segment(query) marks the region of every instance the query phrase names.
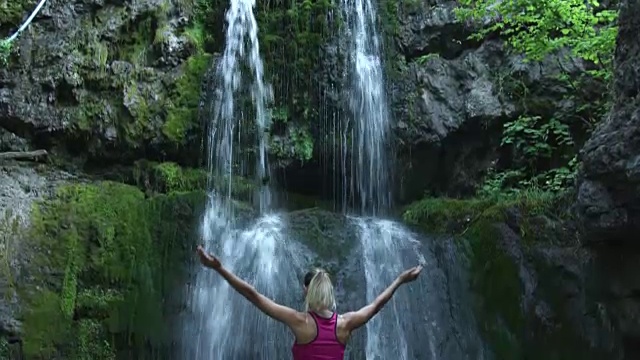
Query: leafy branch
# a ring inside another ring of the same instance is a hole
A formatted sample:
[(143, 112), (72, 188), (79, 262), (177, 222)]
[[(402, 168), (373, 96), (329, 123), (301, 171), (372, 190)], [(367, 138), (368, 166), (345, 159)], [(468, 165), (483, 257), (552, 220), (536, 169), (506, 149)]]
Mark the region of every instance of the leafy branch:
[(559, 191), (569, 186), (574, 176), (577, 165), (573, 136), (570, 129), (586, 129), (587, 133), (603, 115), (608, 107), (610, 95), (597, 86), (607, 87), (612, 77), (612, 65), (618, 29), (616, 25), (617, 11), (602, 7), (597, 0), (460, 0), (455, 14), (462, 20), (482, 25), (469, 38), (479, 40), (496, 33), (503, 38), (508, 49), (525, 56), (525, 61), (539, 62), (551, 55), (556, 55), (567, 49), (566, 55), (584, 60), (588, 65), (588, 70), (577, 77), (563, 68), (561, 60), (557, 60), (562, 72), (556, 79), (570, 89), (564, 99), (576, 106), (572, 110), (557, 111), (554, 115), (541, 116), (527, 112), (525, 103), (525, 114), (505, 124), (503, 129), (502, 146), (511, 148), (513, 155), (513, 165), (502, 171), (491, 170), (479, 192), (484, 193), (532, 186), (554, 191)]

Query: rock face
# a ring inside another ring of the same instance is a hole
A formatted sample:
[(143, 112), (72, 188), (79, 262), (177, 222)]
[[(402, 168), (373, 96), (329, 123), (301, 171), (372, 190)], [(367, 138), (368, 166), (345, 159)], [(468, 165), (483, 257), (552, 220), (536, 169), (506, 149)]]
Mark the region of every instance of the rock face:
[(469, 261), (469, 284), (474, 294), (473, 310), (482, 338), (496, 359), (548, 358), (567, 359), (635, 359), (638, 355), (632, 324), (637, 324), (637, 315), (633, 295), (622, 296), (630, 284), (637, 283), (633, 278), (637, 272), (637, 260), (634, 255), (595, 251), (580, 244), (578, 225), (565, 216), (569, 203), (566, 198), (559, 202), (546, 200), (520, 200), (513, 202), (485, 202), (438, 199), (430, 200), (426, 199), (409, 207), (404, 219), (431, 231), (457, 234), (455, 254), (465, 254)]
[(640, 99), (638, 95), (640, 91), (640, 42), (635, 32), (640, 24), (640, 4), (636, 1), (622, 1), (620, 7), (618, 42), (615, 57), (614, 106), (609, 115), (598, 127), (585, 145), (581, 153), (583, 164), (577, 205), (591, 234), (597, 239), (606, 240), (617, 239), (637, 242), (637, 235), (640, 228), (640, 192), (637, 187), (640, 182), (640, 143), (638, 132), (640, 125)]
[(30, 260), (34, 254), (24, 241), (31, 225), (31, 213), (36, 201), (44, 199), (52, 195), (56, 188), (72, 178), (70, 174), (45, 167), (28, 167), (16, 164), (0, 164), (0, 291), (3, 295), (0, 299), (0, 338), (9, 342), (8, 352), (19, 359), (19, 345), (12, 345), (19, 343), (21, 332), (21, 314), (24, 305), (19, 296), (17, 290), (20, 286), (31, 283), (32, 278), (27, 274), (39, 271), (30, 267)]
[[(503, 125), (526, 113), (547, 117), (576, 113), (580, 105), (566, 98), (574, 91), (558, 75), (572, 76), (584, 73), (586, 66), (583, 62), (560, 54), (548, 57), (539, 63), (525, 61), (523, 56), (511, 53), (496, 35), (481, 41), (468, 40), (474, 29), (456, 18), (454, 11), (457, 2), (424, 0), (400, 3), (380, 0), (381, 32), (385, 33), (386, 82), (393, 126), (391, 146), (396, 153), (397, 169), (394, 173), (398, 202), (405, 203), (418, 199), (427, 192), (437, 195), (472, 195), (489, 167), (499, 167), (512, 161), (512, 153), (500, 147)], [(333, 192), (334, 198), (340, 198), (342, 189), (350, 186), (342, 180), (349, 177), (350, 132), (340, 133), (349, 127), (345, 124), (350, 114), (349, 102), (351, 91), (343, 60), (349, 57), (349, 39), (335, 33), (322, 53), (322, 68), (313, 74), (313, 78), (320, 78), (312, 94), (321, 98), (311, 106), (320, 108), (321, 114), (312, 124), (314, 128), (314, 158), (300, 167), (291, 166), (282, 181), (290, 190), (312, 194)], [(346, 169), (340, 167), (346, 159)], [(333, 182), (330, 187), (322, 183)]]
[(614, 105), (608, 116), (598, 127), (585, 145), (581, 153), (583, 163), (578, 184), (578, 196), (575, 204), (585, 229), (585, 241), (593, 246), (602, 264), (597, 270), (607, 282), (605, 307), (622, 333), (628, 358), (637, 358), (640, 354), (640, 284), (637, 274), (640, 270), (640, 248), (638, 241), (638, 232), (640, 228), (640, 139), (638, 133), (640, 126), (640, 41), (637, 36), (637, 30), (640, 25), (640, 2), (632, 0), (620, 2), (619, 29), (615, 58)]
[(518, 117), (526, 111), (544, 116), (573, 111), (577, 105), (563, 99), (570, 90), (557, 79), (560, 74), (579, 74), (585, 70), (585, 65), (580, 61), (557, 56), (549, 57), (541, 63), (525, 62), (522, 56), (509, 53), (499, 39), (489, 38), (480, 43), (466, 39), (474, 29), (459, 21), (454, 15), (455, 1), (422, 1), (413, 6), (400, 6), (400, 25), (395, 41), (401, 61), (400, 73), (392, 83), (391, 90), (401, 170), (400, 181), (401, 190), (400, 199), (406, 201), (418, 198), (426, 191), (436, 194), (471, 195), (487, 169), (501, 157), (500, 142), (503, 124)]
[[(200, 55), (204, 35), (192, 29), (193, 13), (182, 4), (165, 0), (147, 1), (52, 1), (47, 2), (26, 31), (14, 42), (8, 64), (0, 69), (0, 127), (4, 133), (8, 132), (29, 140), (31, 147), (52, 148), (83, 158), (122, 162), (146, 156), (151, 158), (176, 157), (178, 151), (183, 159), (189, 151), (189, 142), (196, 145), (192, 150), (197, 152), (199, 142), (190, 139), (198, 125), (196, 121), (200, 75), (208, 64), (207, 58)], [(31, 1), (17, 1), (10, 4), (14, 16), (0, 12), (3, 27), (19, 25), (21, 19), (33, 10)], [(3, 141), (2, 148), (24, 149), (24, 144)]]

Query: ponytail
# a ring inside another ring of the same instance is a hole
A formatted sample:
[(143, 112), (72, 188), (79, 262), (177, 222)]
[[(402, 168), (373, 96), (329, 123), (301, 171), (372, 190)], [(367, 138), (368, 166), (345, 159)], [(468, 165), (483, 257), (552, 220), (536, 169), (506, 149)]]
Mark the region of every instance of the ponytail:
[(335, 310), (336, 305), (335, 302), (334, 289), (330, 278), (327, 272), (321, 269), (314, 269), (312, 278), (307, 286), (307, 292), (305, 302), (306, 311), (313, 310), (311, 311), (331, 310)]

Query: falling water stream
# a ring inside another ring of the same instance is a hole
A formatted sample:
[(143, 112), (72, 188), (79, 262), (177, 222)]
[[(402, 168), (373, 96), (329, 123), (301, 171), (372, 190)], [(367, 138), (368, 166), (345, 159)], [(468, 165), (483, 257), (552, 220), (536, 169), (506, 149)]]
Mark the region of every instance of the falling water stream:
[[(268, 104), (272, 99), (271, 88), (263, 80), (263, 68), (257, 36), (257, 24), (253, 12), (256, 0), (232, 0), (226, 15), (227, 25), (225, 50), (216, 70), (217, 86), (212, 90), (219, 95), (213, 102), (209, 140), (210, 193), (202, 224), (202, 237), (208, 251), (218, 254), (226, 267), (249, 282), (266, 295), (288, 306), (297, 307), (300, 301), (299, 277), (308, 265), (303, 247), (289, 238), (285, 218), (272, 212), (271, 189), (263, 179), (269, 178), (266, 130), (269, 125)], [(404, 268), (424, 261), (413, 235), (397, 223), (374, 217), (385, 214), (391, 207), (388, 152), (388, 138), (390, 119), (385, 93), (379, 40), (376, 31), (376, 16), (374, 4), (369, 0), (342, 0), (343, 14), (347, 25), (345, 33), (351, 44), (346, 70), (351, 81), (349, 86), (352, 127), (339, 125), (345, 145), (348, 131), (353, 140), (348, 165), (345, 158), (333, 166), (351, 167), (351, 191), (359, 201), (359, 216), (349, 216), (350, 226), (355, 229), (361, 245), (362, 269), (366, 286), (366, 301), (372, 301)], [(282, 325), (261, 314), (212, 271), (199, 270), (190, 296), (189, 312), (185, 320), (182, 358), (196, 360), (213, 359), (236, 360), (285, 359), (290, 357), (290, 336)], [(368, 360), (413, 359), (419, 351), (429, 349), (423, 358), (436, 359), (432, 329), (437, 323), (424, 315), (420, 322), (431, 321), (432, 327), (425, 330), (421, 341), (414, 341), (408, 329), (417, 325), (411, 314), (423, 303), (405, 287), (400, 289), (386, 308), (367, 325), (366, 343), (364, 355)], [(237, 221), (241, 217), (232, 199), (234, 176), (254, 176), (259, 188), (254, 200), (260, 218), (247, 226)], [(245, 94), (251, 94), (253, 109), (243, 109), (238, 100)], [(256, 146), (259, 152), (250, 159), (243, 155), (242, 146)], [(256, 133), (256, 142), (245, 144), (242, 139), (244, 133)], [(248, 164), (255, 164), (255, 171), (246, 173)]]
[[(297, 260), (302, 258), (297, 252), (296, 244), (287, 242), (282, 216), (271, 213), (271, 190), (264, 180), (268, 175), (266, 129), (269, 123), (266, 105), (271, 99), (271, 88), (263, 82), (263, 65), (259, 51), (257, 23), (253, 13), (256, 0), (232, 0), (226, 15), (227, 25), (225, 50), (216, 70), (218, 98), (214, 102), (209, 138), (210, 193), (202, 224), (202, 237), (207, 250), (218, 255), (226, 268), (249, 282), (266, 295), (290, 306), (299, 300), (299, 293), (292, 292), (290, 288), (300, 286), (296, 276), (303, 270)], [(203, 360), (219, 359), (234, 360), (287, 358), (290, 344), (281, 340), (288, 336), (284, 327), (261, 314), (213, 271), (200, 269), (197, 274), (189, 305), (190, 312), (185, 320), (182, 357), (186, 359)], [(237, 221), (240, 215), (232, 200), (234, 178), (246, 169), (246, 157), (242, 156), (242, 135), (252, 128), (257, 136), (258, 151), (254, 176), (259, 189), (254, 201), (260, 217), (246, 228)], [(243, 91), (251, 95), (253, 109), (242, 109), (238, 100)], [(250, 69), (248, 74), (243, 73), (243, 69)]]
[(348, 34), (351, 38), (351, 49), (347, 64), (349, 77), (351, 78), (350, 97), (350, 105), (354, 121), (352, 154), (354, 171), (352, 180), (355, 184), (356, 194), (360, 201), (360, 212), (376, 215), (389, 209), (391, 205), (391, 196), (389, 178), (390, 173), (387, 149), (390, 120), (385, 90), (379, 38), (376, 29), (376, 9), (371, 0), (342, 0), (342, 5), (345, 12)]
[[(352, 176), (356, 196), (360, 202), (360, 212), (375, 218), (354, 218), (359, 230), (367, 289), (367, 301), (372, 301), (406, 268), (425, 262), (424, 257), (419, 251), (411, 233), (398, 224), (374, 217), (386, 214), (391, 206), (391, 188), (390, 175), (392, 171), (389, 160), (388, 142), (391, 119), (387, 105), (380, 42), (376, 27), (376, 4), (371, 0), (341, 0), (346, 20), (347, 35), (352, 39), (348, 67), (351, 79), (350, 102), (353, 119)], [(402, 288), (396, 294), (388, 306), (367, 324), (366, 359), (371, 360), (396, 359), (401, 360), (412, 358), (418, 349), (409, 345), (407, 333), (417, 309), (411, 301), (411, 295), (408, 289)], [(434, 348), (435, 339), (429, 328), (425, 330), (423, 341), (428, 343), (430, 356), (424, 353), (422, 358), (436, 359)], [(414, 248), (413, 254), (402, 253), (402, 248)], [(425, 323), (435, 320), (424, 318)]]

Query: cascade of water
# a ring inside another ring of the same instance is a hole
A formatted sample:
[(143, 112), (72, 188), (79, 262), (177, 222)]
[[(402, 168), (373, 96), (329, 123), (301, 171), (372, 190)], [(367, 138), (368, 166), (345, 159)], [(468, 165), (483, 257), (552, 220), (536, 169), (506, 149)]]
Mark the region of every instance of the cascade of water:
[[(240, 137), (241, 117), (237, 112), (236, 96), (244, 82), (241, 65), (244, 59), (252, 72), (250, 92), (255, 114), (253, 123), (258, 140), (258, 158), (256, 162), (256, 175), (258, 182), (258, 195), (256, 200), (261, 213), (270, 208), (271, 202), (271, 195), (268, 183), (269, 169), (267, 161), (267, 131), (270, 121), (269, 115), (265, 108), (272, 99), (272, 88), (264, 83), (263, 76), (264, 69), (260, 53), (258, 38), (258, 27), (253, 12), (256, 0), (232, 0), (226, 15), (228, 26), (226, 32), (226, 44), (222, 58), (218, 65), (216, 74), (221, 80), (220, 98), (214, 109), (213, 122), (209, 136), (209, 171), (219, 181), (214, 181), (218, 193), (230, 198), (235, 167), (241, 166), (236, 158), (238, 150), (234, 148), (234, 136)], [(247, 58), (247, 53), (246, 44), (250, 45)]]
[[(212, 190), (208, 200), (202, 225), (202, 235), (207, 250), (219, 255), (225, 267), (245, 279), (266, 295), (290, 306), (299, 299), (291, 289), (300, 285), (296, 275), (302, 271), (296, 260), (303, 258), (296, 253), (296, 245), (286, 242), (283, 220), (277, 215), (270, 214), (271, 196), (268, 184), (267, 143), (266, 131), (270, 120), (265, 107), (271, 98), (271, 89), (263, 82), (263, 67), (258, 44), (258, 28), (253, 12), (256, 0), (231, 0), (226, 16), (228, 24), (225, 50), (216, 70), (216, 74), (220, 87), (212, 90), (218, 94), (210, 128), (208, 148)], [(195, 360), (224, 359), (233, 360), (286, 358), (290, 352), (289, 345), (281, 340), (286, 336), (284, 327), (261, 314), (213, 271), (202, 269), (197, 274), (185, 321), (182, 358)], [(261, 217), (246, 230), (241, 230), (234, 204), (231, 199), (235, 175), (245, 175), (245, 164), (239, 144), (247, 140), (242, 137), (252, 131), (256, 133), (258, 150), (255, 175), (260, 189), (255, 197)], [(254, 110), (244, 109), (242, 101), (247, 80), (251, 80), (249, 90)], [(251, 70), (244, 79), (242, 71), (245, 67)]]
[[(390, 170), (387, 146), (390, 127), (390, 118), (385, 91), (380, 41), (376, 29), (376, 9), (372, 0), (342, 0), (348, 34), (352, 43), (348, 66), (352, 78), (350, 103), (353, 119), (351, 158), (351, 191), (360, 202), (360, 213), (375, 215), (383, 214), (391, 207)], [(353, 218), (358, 227), (364, 263), (365, 278), (367, 285), (367, 300), (371, 301), (393, 281), (397, 275), (407, 267), (425, 262), (412, 235), (398, 224), (387, 220), (360, 218)], [(415, 358), (415, 349), (409, 346), (409, 329), (417, 324), (412, 315), (420, 307), (415, 302), (415, 296), (411, 297), (407, 289), (400, 289), (388, 306), (367, 324), (367, 335), (366, 356), (368, 360)], [(423, 341), (428, 341), (431, 358), (435, 358), (435, 338), (428, 326)], [(413, 263), (402, 261), (412, 257)], [(423, 318), (424, 324), (431, 319)]]
[[(196, 287), (190, 305), (192, 312), (185, 329), (183, 358), (197, 360), (222, 359), (237, 360), (287, 358), (290, 353), (290, 344), (281, 340), (290, 336), (285, 327), (262, 314), (251, 304), (234, 291), (228, 284), (212, 271), (203, 271), (198, 274)], [(299, 294), (290, 290), (300, 285), (296, 275), (302, 272), (303, 265), (296, 261), (303, 258), (298, 252), (296, 245), (288, 242), (285, 236), (283, 219), (276, 215), (264, 215), (246, 230), (237, 230), (230, 228), (222, 204), (212, 197), (210, 207), (219, 211), (207, 211), (203, 227), (204, 238), (211, 239), (208, 243), (212, 251), (219, 255), (227, 268), (253, 285), (265, 295), (287, 305), (292, 306), (299, 301)], [(273, 260), (278, 259), (289, 259), (285, 262)]]
[[(391, 221), (372, 218), (351, 218), (359, 230), (359, 235), (363, 248), (365, 279), (367, 283), (366, 297), (370, 301), (379, 295), (406, 267), (413, 266), (417, 263), (426, 263), (423, 255), (415, 251), (415, 246), (418, 242), (412, 234), (397, 223)], [(399, 289), (390, 303), (367, 324), (367, 335), (366, 352), (367, 360), (375, 360), (394, 359), (403, 360), (415, 358), (413, 354), (419, 349), (410, 346), (410, 330), (416, 320), (413, 316), (419, 308), (421, 301), (415, 296), (411, 296), (411, 291), (418, 287), (418, 292), (422, 292), (419, 284), (413, 284), (410, 288), (404, 287)], [(430, 327), (424, 326), (421, 349), (425, 348), (426, 342), (432, 354), (431, 359), (435, 359), (435, 339)]]
[(352, 137), (352, 147), (353, 167), (352, 178), (354, 182), (353, 189), (360, 201), (361, 212), (376, 214), (383, 212), (391, 206), (391, 198), (389, 184), (387, 153), (388, 134), (390, 126), (390, 118), (385, 91), (379, 38), (376, 29), (376, 9), (371, 0), (342, 0), (346, 15), (346, 21), (352, 42), (352, 48), (348, 65), (351, 69), (352, 80), (350, 104), (354, 121)]

